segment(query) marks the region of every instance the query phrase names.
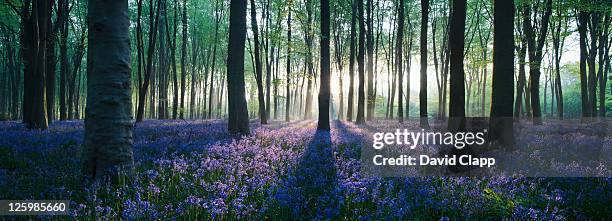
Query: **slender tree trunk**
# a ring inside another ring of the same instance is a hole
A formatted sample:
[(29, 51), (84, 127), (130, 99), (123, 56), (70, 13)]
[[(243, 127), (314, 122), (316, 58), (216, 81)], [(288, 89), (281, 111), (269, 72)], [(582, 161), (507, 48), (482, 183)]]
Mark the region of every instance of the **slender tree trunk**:
[(59, 119), (63, 121), (67, 119), (66, 106), (66, 90), (67, 76), (69, 72), (67, 47), (68, 31), (68, 21), (69, 5), (68, 1), (60, 0), (58, 3), (58, 8), (61, 8), (62, 12), (62, 16), (58, 19), (59, 23), (58, 24), (61, 32), (60, 37), (60, 81), (59, 88), (60, 86), (59, 103), (60, 106), (59, 111)]
[(321, 55), (320, 65), (321, 65), (319, 98), (319, 118), (317, 128), (318, 130), (322, 130), (329, 131), (330, 129), (329, 117), (330, 103), (330, 33), (330, 19), (329, 0), (321, 0), (320, 6), (321, 14), (321, 37), (320, 41), (321, 49), (320, 53)]
[[(525, 5), (524, 10), (524, 30), (526, 34), (528, 43), (528, 48), (530, 71), (530, 95), (531, 105), (533, 112), (533, 116), (532, 120), (535, 125), (540, 125), (542, 124), (540, 103), (539, 82), (542, 57), (542, 50), (546, 36), (549, 21), (552, 9), (552, 0), (547, 0), (544, 13), (542, 16), (541, 24), (539, 29), (540, 33), (536, 35), (535, 30), (536, 29), (531, 22), (531, 8), (529, 5)], [(536, 37), (537, 35), (537, 43), (536, 41)]]
[(427, 109), (427, 34), (429, 7), (429, 0), (421, 0), (421, 16), (422, 14), (421, 21), (420, 52), (421, 68), (420, 75), (420, 92), (419, 96), (420, 110), (420, 128), (429, 128)]
[(178, 1), (174, 0), (173, 21), (173, 35), (171, 41), (171, 57), (172, 67), (171, 65), (173, 76), (173, 94), (172, 115), (172, 119), (177, 119), (178, 115), (179, 90), (179, 86), (177, 69), (176, 60), (176, 43), (178, 24), (177, 20), (178, 18), (178, 12), (179, 8), (178, 5)]
[(258, 95), (259, 112), (260, 120), (261, 124), (267, 124), (267, 116), (266, 111), (264, 91), (263, 84), (263, 78), (261, 57), (260, 52), (259, 29), (258, 30), (256, 11), (256, 6), (254, 0), (250, 0), (251, 8), (251, 26), (253, 33), (255, 62), (256, 80)]
[(356, 121), (357, 124), (364, 124), (365, 122), (364, 104), (365, 100), (365, 74), (364, 70), (365, 48), (365, 23), (363, 15), (363, 0), (357, 0), (357, 8), (359, 23), (359, 45), (357, 58), (358, 64), (359, 81), (358, 90), (358, 102)]
[[(52, 19), (52, 14), (55, 3), (55, 1), (51, 1), (49, 4), (49, 8), (47, 14), (46, 23), (47, 29), (46, 38), (45, 59), (46, 59), (45, 63), (46, 67), (45, 74), (45, 99), (47, 115), (48, 124), (51, 124), (54, 119), (55, 121), (55, 92), (56, 70), (56, 62), (55, 45), (57, 38), (56, 34), (57, 32), (55, 26)], [(58, 18), (61, 17), (58, 13)]]
[(288, 15), (287, 24), (288, 28), (287, 35), (287, 55), (286, 76), (286, 80), (285, 84), (286, 86), (285, 93), (286, 91), (285, 113), (285, 121), (289, 122), (290, 120), (291, 95), (290, 91), (291, 73), (291, 9), (291, 5), (288, 5)]
[[(215, 4), (215, 31), (213, 45), (212, 64), (211, 69), (212, 67), (211, 76), (211, 86), (209, 90), (209, 100), (208, 119), (212, 119), (212, 112), (213, 92), (214, 88), (213, 86), (214, 78), (216, 71), (216, 66), (217, 44), (217, 40), (219, 28), (219, 24), (222, 16), (221, 15), (220, 8), (218, 0), (217, 0)], [(242, 1), (244, 0), (240, 0), (238, 1)]]
[(581, 10), (578, 15), (578, 20), (577, 22), (579, 35), (580, 53), (580, 80), (582, 112), (582, 117), (585, 118), (591, 117), (591, 110), (589, 102), (589, 96), (587, 88), (587, 71), (586, 67), (587, 59), (587, 48), (586, 41), (587, 35), (586, 37), (588, 18), (588, 13), (583, 10)]
[(347, 120), (351, 122), (353, 117), (354, 97), (354, 66), (356, 47), (356, 28), (357, 12), (356, 1), (360, 0), (353, 0), (352, 5), (351, 21), (350, 34), (350, 40), (349, 63), (349, 82), (347, 110)]
[[(187, 52), (187, 33), (188, 29), (187, 24), (187, 1), (183, 0), (182, 17), (182, 33), (181, 56), (181, 90), (180, 94), (181, 100), (180, 99), (179, 118), (184, 120), (185, 104), (185, 99), (186, 81), (187, 75), (186, 70), (187, 66), (186, 62)], [(194, 110), (192, 108), (189, 113), (192, 114)], [(193, 86), (190, 90), (194, 90)], [(192, 102), (196, 102), (193, 99)], [(193, 98), (194, 97), (192, 93)], [(189, 104), (192, 105), (192, 103)], [(191, 55), (194, 56), (196, 55)], [(192, 80), (193, 82), (193, 77)]]
[(83, 153), (83, 171), (84, 176), (98, 180), (110, 177), (113, 183), (117, 183), (121, 177), (129, 178), (133, 167), (133, 127), (131, 91), (131, 64), (130, 59), (128, 1), (112, 1), (88, 0), (88, 17), (89, 21), (88, 54), (87, 102), (85, 128), (85, 149)]
[(403, 92), (403, 64), (402, 57), (403, 43), (404, 11), (404, 0), (399, 0), (399, 4), (397, 5), (398, 13), (397, 34), (397, 38), (395, 52), (395, 63), (397, 67), (398, 85), (398, 119), (401, 124), (403, 121), (403, 117), (404, 112), (403, 107), (404, 107), (403, 102), (404, 99), (402, 98)]
[(367, 50), (367, 57), (368, 55), (367, 64), (367, 117), (366, 117), (368, 121), (372, 120), (375, 114), (375, 105), (374, 86), (373, 81), (374, 77), (373, 62), (374, 44), (373, 39), (374, 32), (373, 31), (374, 27), (373, 26), (373, 0), (367, 0), (367, 30), (366, 28), (367, 34), (366, 44)]
[[(153, 0), (151, 0), (149, 4), (150, 4), (150, 19), (149, 26), (153, 29), (149, 31), (150, 35), (148, 41), (147, 62), (144, 79), (143, 80), (142, 85), (139, 85), (138, 107), (137, 108), (136, 122), (141, 122), (144, 118), (144, 111), (147, 91), (149, 88), (150, 81), (153, 70), (153, 58), (155, 46), (157, 27), (159, 16), (160, 9), (159, 4), (157, 8), (157, 13), (155, 13), (154, 10)], [(153, 93), (151, 93), (149, 97), (153, 97)], [(151, 105), (150, 109), (154, 109)], [(155, 18), (153, 18), (154, 14), (155, 14)]]

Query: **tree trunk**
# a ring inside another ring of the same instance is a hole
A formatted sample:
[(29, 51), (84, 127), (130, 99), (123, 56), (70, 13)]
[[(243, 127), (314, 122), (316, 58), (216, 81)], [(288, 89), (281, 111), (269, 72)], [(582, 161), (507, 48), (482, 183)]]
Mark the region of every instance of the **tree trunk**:
[(464, 37), (466, 13), (466, 0), (454, 0), (452, 3), (449, 37), (450, 55), (450, 94), (448, 130), (452, 132), (465, 131), (465, 77), (463, 60), (464, 62)]
[(320, 43), (321, 47), (320, 51), (321, 55), (320, 66), (321, 64), (320, 76), (319, 105), (319, 116), (317, 128), (318, 130), (322, 130), (329, 131), (330, 129), (329, 117), (330, 103), (330, 33), (330, 19), (329, 0), (321, 0), (320, 6), (321, 14), (321, 34)]
[(373, 37), (373, 28), (374, 30), (373, 23), (373, 0), (368, 0), (367, 4), (367, 30), (366, 28), (367, 33), (367, 37), (366, 41), (368, 59), (367, 60), (367, 119), (368, 121), (372, 120), (375, 114), (375, 102), (373, 78), (374, 78), (373, 61), (374, 46)]
[[(540, 72), (543, 51), (542, 50), (545, 40), (552, 8), (552, 0), (547, 0), (544, 13), (542, 16), (541, 24), (539, 28), (539, 34), (536, 34), (536, 29), (531, 22), (531, 6), (525, 4), (524, 11), (524, 31), (525, 31), (528, 43), (528, 48), (530, 72), (529, 80), (530, 82), (530, 97), (533, 114), (532, 120), (535, 125), (540, 125), (542, 124), (540, 103), (539, 82), (541, 71)], [(536, 35), (537, 37), (537, 43), (536, 40)]]
[(429, 128), (427, 109), (427, 32), (428, 24), (429, 4), (429, 0), (421, 0), (421, 25), (420, 48), (420, 59), (421, 63), (420, 72), (420, 91), (419, 95), (420, 117), (420, 128)]
[(349, 85), (347, 102), (347, 120), (351, 122), (353, 117), (354, 97), (354, 66), (356, 47), (356, 24), (357, 12), (356, 1), (360, 0), (353, 0), (352, 6), (350, 34), (350, 40), (349, 63)]
[[(181, 90), (180, 94), (181, 98), (180, 102), (179, 117), (180, 119), (184, 119), (185, 105), (185, 101), (186, 79), (187, 75), (186, 71), (186, 67), (187, 45), (187, 28), (188, 30), (187, 23), (187, 1), (183, 0), (182, 17), (182, 33), (181, 56)], [(190, 114), (193, 114), (193, 109), (191, 109)], [(193, 86), (191, 89), (194, 90)], [(194, 56), (196, 55), (191, 55)], [(189, 104), (192, 105), (194, 104)]]
[(493, 67), (492, 94), (489, 130), (489, 142), (497, 143), (509, 149), (514, 147), (513, 118), (512, 120), (513, 112), (512, 108), (513, 104), (514, 82), (514, 1), (505, 1), (495, 0), (493, 8), (494, 12), (493, 27)]
[(227, 67), (227, 89), (229, 93), (228, 100), (228, 130), (232, 133), (249, 134), (249, 120), (246, 100), (245, 95), (244, 66), (244, 56), (246, 33), (246, 12), (247, 4), (246, 0), (230, 0), (230, 15)]
[(591, 117), (591, 110), (589, 102), (589, 96), (587, 88), (587, 72), (586, 68), (587, 58), (587, 48), (586, 41), (587, 35), (586, 37), (588, 18), (588, 13), (583, 10), (581, 10), (578, 15), (578, 19), (577, 23), (579, 35), (580, 53), (580, 79), (581, 97), (582, 117), (585, 118)]
[(401, 124), (403, 121), (403, 117), (404, 112), (403, 107), (404, 107), (403, 102), (404, 99), (402, 98), (403, 92), (403, 66), (402, 55), (403, 44), (404, 10), (404, 0), (399, 0), (399, 4), (397, 5), (398, 11), (397, 35), (397, 37), (395, 52), (395, 63), (397, 67), (398, 85), (398, 119)]
[(84, 176), (98, 180), (110, 177), (113, 183), (118, 183), (121, 177), (129, 178), (133, 167), (133, 127), (131, 89), (131, 64), (130, 59), (128, 1), (112, 1), (88, 0), (88, 27), (89, 31), (88, 46), (87, 102), (85, 128), (85, 149), (83, 153), (83, 171)]
[(364, 71), (365, 45), (365, 23), (363, 15), (363, 0), (357, 0), (357, 8), (359, 23), (359, 45), (357, 58), (358, 64), (359, 79), (358, 94), (358, 102), (356, 121), (357, 124), (364, 124), (365, 122), (364, 104), (365, 100), (365, 75)]
[(261, 124), (267, 124), (267, 118), (265, 102), (263, 83), (263, 79), (262, 66), (260, 51), (260, 45), (257, 21), (256, 10), (256, 6), (254, 0), (250, 0), (251, 8), (251, 27), (253, 32), (255, 64), (256, 77), (256, 81), (258, 93), (259, 115)]
[(290, 86), (291, 78), (290, 80), (291, 70), (291, 5), (288, 5), (288, 17), (287, 24), (288, 28), (287, 35), (287, 52), (286, 79), (286, 83), (285, 81), (286, 86), (285, 93), (286, 91), (285, 113), (285, 121), (289, 122), (290, 120), (290, 109), (291, 103), (290, 94), (291, 96), (290, 90)]
[[(138, 106), (137, 109), (136, 122), (141, 122), (144, 118), (144, 111), (147, 91), (149, 88), (150, 81), (153, 70), (153, 58), (155, 46), (158, 21), (159, 17), (160, 9), (159, 4), (156, 11), (156, 14), (154, 10), (153, 0), (150, 0), (150, 17), (149, 26), (153, 29), (149, 31), (147, 63), (146, 66), (145, 75), (141, 86), (140, 84), (139, 87)], [(151, 92), (150, 97), (154, 96)], [(151, 105), (150, 109), (154, 109)], [(153, 18), (154, 14), (155, 14), (155, 18)], [(158, 0), (158, 5), (160, 1)]]
[(58, 24), (61, 32), (60, 37), (60, 90), (59, 99), (60, 97), (59, 106), (60, 104), (59, 113), (60, 114), (59, 119), (62, 121), (67, 119), (66, 100), (66, 90), (67, 76), (69, 72), (67, 47), (68, 31), (68, 21), (69, 5), (68, 1), (60, 0), (58, 3), (58, 8), (61, 8), (62, 12), (63, 12)]

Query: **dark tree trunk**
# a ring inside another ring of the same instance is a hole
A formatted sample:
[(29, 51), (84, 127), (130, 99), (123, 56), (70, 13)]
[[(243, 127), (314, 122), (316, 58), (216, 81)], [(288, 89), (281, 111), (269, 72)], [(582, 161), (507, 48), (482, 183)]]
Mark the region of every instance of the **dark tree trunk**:
[(542, 50), (545, 40), (551, 13), (552, 11), (552, 0), (547, 0), (544, 13), (541, 19), (541, 23), (538, 31), (542, 33), (536, 34), (536, 27), (532, 24), (531, 17), (531, 7), (528, 3), (524, 7), (524, 19), (523, 24), (528, 43), (528, 47), (530, 74), (529, 79), (531, 107), (533, 112), (533, 116), (532, 120), (535, 125), (542, 125), (539, 88), (540, 87), (539, 80), (541, 73), (541, 64), (543, 51)]
[(350, 34), (350, 40), (349, 63), (349, 82), (347, 110), (347, 120), (351, 122), (353, 117), (354, 97), (354, 66), (356, 47), (356, 29), (357, 11), (356, 2), (357, 0), (353, 0), (352, 6)]
[(359, 22), (359, 40), (358, 53), (357, 57), (359, 78), (358, 93), (358, 102), (356, 121), (357, 124), (364, 124), (365, 122), (364, 104), (365, 100), (365, 74), (364, 70), (365, 48), (365, 23), (363, 15), (363, 0), (357, 0), (357, 10)]
[(580, 79), (581, 97), (582, 117), (585, 118), (591, 117), (591, 111), (589, 103), (589, 96), (587, 88), (587, 71), (586, 67), (587, 59), (587, 47), (586, 43), (587, 33), (588, 13), (583, 10), (581, 10), (578, 15), (578, 20), (577, 22), (579, 35), (580, 53)]
[[(186, 62), (187, 52), (187, 9), (187, 1), (183, 0), (182, 15), (182, 33), (181, 56), (181, 81), (180, 104), (179, 113), (180, 111), (179, 118), (184, 120), (185, 104), (185, 92), (187, 85), (186, 79), (187, 75), (186, 70), (187, 66)], [(189, 113), (192, 114), (194, 110), (192, 108)], [(191, 91), (192, 89), (195, 93), (195, 88), (192, 87)], [(192, 101), (195, 102), (195, 100)], [(196, 55), (191, 55), (194, 56)], [(192, 80), (193, 82), (193, 77)], [(192, 105), (194, 104), (189, 104)]]
[(167, 9), (166, 0), (160, 0), (160, 8), (161, 6), (159, 25), (159, 47), (158, 80), (158, 97), (159, 95), (158, 104), (158, 119), (167, 119), (167, 89), (166, 91), (168, 71), (166, 49), (169, 46), (166, 44), (167, 26)]
[(175, 0), (173, 10), (173, 30), (172, 34), (173, 34), (171, 41), (171, 55), (173, 83), (173, 94), (172, 115), (172, 119), (177, 119), (178, 115), (179, 88), (178, 77), (176, 62), (176, 43), (177, 33), (178, 21), (177, 23), (178, 15), (178, 2), (179, 1)]
[(454, 0), (452, 3), (449, 37), (450, 55), (450, 94), (448, 130), (452, 132), (465, 131), (465, 77), (463, 60), (464, 62), (464, 37), (466, 13), (466, 0)]
[(404, 112), (403, 107), (404, 107), (403, 102), (404, 99), (402, 98), (403, 92), (403, 66), (402, 56), (403, 44), (404, 10), (404, 0), (399, 0), (399, 4), (397, 5), (398, 11), (397, 35), (397, 37), (395, 52), (395, 63), (397, 67), (398, 82), (398, 95), (399, 93), (398, 100), (398, 119), (401, 124), (403, 121), (403, 117)]
[(321, 14), (321, 40), (320, 38), (321, 52), (320, 50), (321, 56), (320, 84), (319, 97), (319, 116), (317, 128), (319, 130), (324, 130), (329, 131), (330, 129), (329, 117), (330, 101), (330, 19), (329, 0), (321, 0), (320, 6)]
[(59, 106), (60, 104), (59, 113), (59, 119), (63, 121), (67, 119), (66, 100), (66, 90), (67, 76), (69, 72), (67, 47), (68, 31), (69, 4), (68, 1), (60, 0), (58, 2), (58, 7), (62, 12), (62, 16), (58, 20), (58, 24), (61, 32), (60, 37), (60, 83)]
[(489, 142), (501, 145), (510, 149), (514, 146), (513, 119), (512, 120), (513, 112), (514, 74), (514, 1), (494, 0), (493, 13), (494, 18), (493, 31), (494, 35), (493, 40), (493, 67), (492, 94), (489, 130)]
[(263, 78), (261, 57), (260, 50), (259, 31), (257, 23), (256, 6), (254, 0), (250, 0), (251, 8), (251, 26), (253, 33), (254, 47), (255, 53), (254, 51), (255, 63), (256, 81), (258, 93), (259, 115), (261, 124), (267, 124), (267, 116), (266, 111), (264, 91), (263, 84)]
[(605, 104), (606, 78), (604, 78), (605, 67), (604, 54), (607, 54), (607, 47), (609, 32), (609, 26), (612, 21), (608, 12), (603, 17), (599, 33), (601, 35), (597, 38), (599, 39), (598, 48), (598, 71), (597, 76), (599, 84), (599, 93), (598, 91), (599, 99), (599, 114), (598, 116), (602, 118), (605, 117), (605, 113), (606, 109)]
[(288, 5), (288, 17), (287, 24), (288, 28), (287, 35), (288, 43), (287, 47), (287, 51), (286, 80), (286, 87), (285, 92), (286, 90), (285, 114), (285, 121), (289, 122), (290, 120), (290, 108), (291, 102), (290, 95), (291, 95), (290, 91), (291, 59), (291, 5)]
[(563, 97), (561, 81), (560, 70), (561, 67), (560, 64), (564, 42), (565, 40), (565, 36), (561, 36), (562, 26), (564, 32), (567, 31), (567, 21), (564, 17), (563, 12), (560, 4), (557, 9), (557, 16), (558, 20), (551, 33), (552, 34), (553, 44), (555, 80), (554, 83), (555, 93), (555, 97), (557, 101), (557, 115), (559, 120), (563, 120), (564, 116), (563, 103)]
[[(141, 85), (139, 85), (138, 107), (137, 108), (136, 122), (141, 122), (144, 118), (144, 111), (147, 91), (149, 88), (150, 81), (153, 70), (153, 58), (155, 46), (159, 15), (160, 9), (159, 4), (156, 11), (156, 14), (154, 10), (153, 0), (150, 0), (150, 20), (149, 25), (152, 29), (149, 31), (147, 63), (146, 66), (145, 75)], [(154, 96), (151, 92), (150, 97)], [(153, 109), (152, 105), (149, 109)], [(153, 18), (154, 14), (155, 14), (155, 18)], [(158, 0), (158, 5), (160, 1)]]
[[(49, 1), (49, 9), (47, 13), (48, 18), (46, 20), (47, 24), (46, 48), (45, 57), (46, 61), (45, 80), (45, 99), (47, 115), (48, 124), (51, 124), (54, 119), (55, 121), (55, 96), (56, 62), (55, 45), (57, 38), (56, 34), (57, 32), (56, 26), (58, 22), (53, 23), (52, 19), (52, 14), (55, 1)], [(60, 13), (57, 18), (61, 17)]]
[(87, 101), (85, 127), (85, 148), (83, 152), (83, 175), (97, 180), (102, 180), (108, 177), (116, 184), (122, 176), (129, 178), (133, 167), (133, 122), (131, 92), (131, 64), (130, 60), (128, 0), (116, 1), (88, 0), (88, 56)]
[[(527, 39), (524, 34), (519, 32), (519, 36), (520, 40), (519, 49), (517, 49), (518, 57), (518, 64), (519, 66), (516, 93), (517, 91), (514, 108), (514, 114), (515, 120), (519, 120), (522, 115), (523, 104), (524, 98), (523, 100), (523, 95), (525, 91), (526, 85), (526, 77), (525, 64), (527, 49)], [(518, 25), (517, 30), (523, 30), (521, 25)], [(517, 14), (522, 10), (515, 10)], [(525, 102), (526, 106), (531, 106), (526, 102)], [(529, 115), (530, 111), (527, 111)]]
[(26, 123), (29, 129), (39, 129), (44, 130), (48, 128), (47, 109), (46, 102), (46, 81), (47, 59), (46, 55), (47, 51), (48, 30), (48, 26), (47, 22), (50, 18), (51, 10), (51, 6), (48, 1), (34, 1), (32, 5), (32, 10), (31, 23), (33, 44), (31, 54), (31, 60), (28, 64), (33, 65), (30, 74), (29, 79), (23, 79), (26, 81), (30, 81), (31, 83), (27, 89), (24, 86), (24, 90), (28, 90), (29, 99), (23, 101), (29, 103), (28, 120)]
[(314, 74), (314, 56), (312, 52), (313, 48), (313, 41), (314, 35), (311, 27), (313, 18), (312, 5), (312, 1), (305, 0), (307, 22), (304, 28), (304, 32), (305, 38), (304, 36), (306, 47), (306, 66), (308, 73), (307, 82), (307, 87), (304, 112), (304, 119), (308, 119), (311, 118), (312, 95), (313, 81), (315, 77)]
[(246, 100), (245, 95), (244, 66), (244, 56), (246, 33), (246, 12), (247, 4), (246, 0), (230, 0), (230, 16), (228, 48), (227, 71), (227, 89), (229, 93), (228, 100), (228, 130), (232, 133), (249, 134), (249, 120)]
[[(212, 109), (214, 85), (214, 78), (216, 71), (216, 66), (217, 44), (217, 40), (219, 29), (219, 24), (221, 21), (221, 13), (222, 7), (219, 6), (219, 1), (217, 0), (215, 4), (215, 31), (213, 45), (212, 63), (211, 68), (212, 69), (211, 74), (211, 81), (210, 79), (211, 85), (209, 91), (209, 102), (208, 106), (209, 106), (207, 119), (211, 119), (212, 117)], [(238, 1), (242, 1), (244, 0), (240, 0)]]
[(421, 0), (421, 25), (420, 48), (420, 59), (421, 63), (420, 78), (420, 91), (419, 95), (420, 111), (420, 128), (429, 128), (427, 109), (427, 30), (428, 24), (429, 4), (429, 0)]
[(366, 44), (367, 50), (367, 57), (368, 55), (367, 64), (367, 113), (367, 117), (366, 117), (368, 121), (372, 120), (375, 114), (375, 97), (373, 79), (374, 79), (373, 60), (374, 47), (373, 36), (374, 35), (373, 28), (374, 30), (373, 23), (373, 0), (368, 0), (367, 3), (367, 30), (366, 28), (367, 34)]

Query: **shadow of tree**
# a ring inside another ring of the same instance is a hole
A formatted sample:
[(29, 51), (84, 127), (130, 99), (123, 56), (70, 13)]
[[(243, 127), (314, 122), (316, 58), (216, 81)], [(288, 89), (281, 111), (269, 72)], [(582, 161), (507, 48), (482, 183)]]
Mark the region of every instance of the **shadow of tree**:
[(338, 188), (336, 168), (330, 132), (317, 130), (309, 144), (305, 148), (295, 167), (289, 169), (287, 177), (276, 196), (283, 210), (289, 212), (286, 214), (280, 214), (283, 218), (290, 219), (300, 219), (331, 218), (337, 215), (338, 205), (335, 192)]

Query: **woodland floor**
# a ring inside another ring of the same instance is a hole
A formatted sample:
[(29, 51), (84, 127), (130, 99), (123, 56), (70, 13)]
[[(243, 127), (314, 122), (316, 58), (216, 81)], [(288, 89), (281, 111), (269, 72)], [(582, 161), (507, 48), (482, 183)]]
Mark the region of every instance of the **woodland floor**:
[[(316, 121), (273, 122), (263, 126), (253, 122), (251, 135), (239, 137), (227, 134), (225, 122), (217, 120), (194, 121), (172, 120), (151, 120), (135, 125), (134, 152), (136, 171), (133, 183), (114, 186), (83, 187), (80, 177), (80, 153), (84, 135), (83, 121), (56, 122), (46, 131), (27, 131), (20, 122), (0, 122), (0, 199), (71, 199), (70, 215), (78, 219), (216, 219), (230, 220), (241, 219), (259, 220), (264, 219), (345, 219), (356, 220), (414, 218), (418, 220), (504, 218), (515, 220), (599, 220), (611, 217), (612, 178), (534, 178), (512, 177), (470, 178), (465, 177), (383, 178), (363, 175), (360, 158), (361, 148), (367, 147), (372, 131), (392, 131), (396, 128), (418, 129), (418, 121), (411, 121), (400, 125), (395, 121), (377, 120), (362, 126), (342, 121), (332, 122), (332, 132), (316, 132)], [(553, 148), (561, 142), (576, 142), (576, 145), (588, 146), (588, 135), (584, 135), (581, 129), (557, 123), (545, 122), (545, 126), (522, 126), (519, 142), (522, 146), (543, 150)]]

